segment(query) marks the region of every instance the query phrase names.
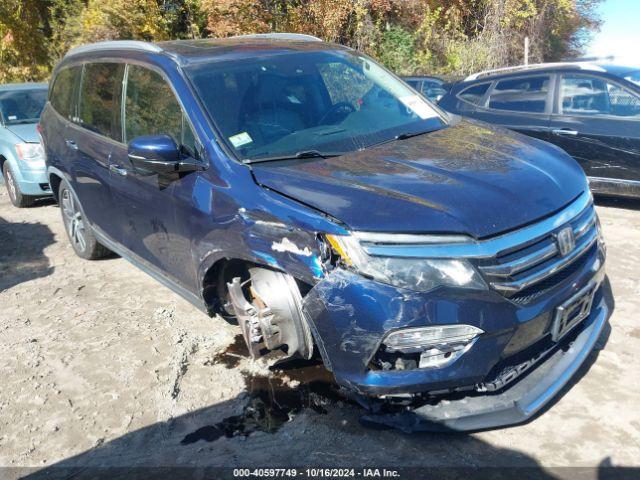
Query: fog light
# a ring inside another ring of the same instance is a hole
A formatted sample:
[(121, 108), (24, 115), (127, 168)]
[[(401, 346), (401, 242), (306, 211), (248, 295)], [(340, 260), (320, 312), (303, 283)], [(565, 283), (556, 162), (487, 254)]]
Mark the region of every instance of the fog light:
[(411, 328), (404, 329), (392, 332), (382, 341), (386, 352), (391, 355), (396, 354), (400, 355), (396, 361), (396, 370), (398, 361), (406, 368), (407, 358), (415, 356), (417, 362), (413, 361), (418, 368), (441, 368), (452, 363), (470, 349), (479, 335), (485, 332), (481, 329), (468, 325), (444, 325), (438, 326)]
[(382, 343), (391, 351), (414, 352), (418, 350), (422, 351), (430, 347), (446, 344), (451, 344), (468, 343), (484, 331), (476, 327), (468, 325), (442, 325), (437, 326), (410, 328), (400, 330), (389, 333)]

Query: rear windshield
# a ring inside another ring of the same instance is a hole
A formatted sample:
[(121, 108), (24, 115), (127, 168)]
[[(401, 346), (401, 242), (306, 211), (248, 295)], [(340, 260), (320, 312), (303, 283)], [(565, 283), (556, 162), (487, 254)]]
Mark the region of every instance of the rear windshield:
[(40, 89), (30, 89), (20, 90), (0, 91), (0, 114), (5, 125), (28, 123), (37, 123), (46, 102), (47, 96), (47, 88)]
[(319, 51), (315, 52), (295, 52), (234, 61), (210, 62), (190, 66), (186, 70), (209, 115), (239, 158), (255, 160), (275, 156), (294, 156), (302, 151), (313, 150), (335, 154), (346, 153), (389, 140), (400, 134), (410, 134), (442, 127), (446, 124), (435, 107), (370, 59), (351, 51)]

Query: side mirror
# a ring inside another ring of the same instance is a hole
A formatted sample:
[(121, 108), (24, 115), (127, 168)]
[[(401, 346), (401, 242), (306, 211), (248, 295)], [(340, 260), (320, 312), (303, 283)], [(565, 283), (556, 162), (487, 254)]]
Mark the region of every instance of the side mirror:
[(174, 140), (170, 135), (163, 134), (161, 135), (152, 135), (136, 137), (128, 144), (128, 157), (135, 169), (141, 172), (151, 173), (165, 174), (198, 170), (198, 164), (192, 161), (183, 161), (183, 156), (178, 146)]

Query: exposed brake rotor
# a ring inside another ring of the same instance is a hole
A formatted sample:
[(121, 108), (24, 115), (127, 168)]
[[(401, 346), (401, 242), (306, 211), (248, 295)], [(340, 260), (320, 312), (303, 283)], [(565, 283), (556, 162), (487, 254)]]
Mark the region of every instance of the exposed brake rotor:
[[(252, 358), (258, 358), (266, 350), (275, 350), (286, 346), (287, 355), (291, 356), (296, 353), (305, 358), (311, 358), (313, 347), (312, 337), (302, 309), (301, 296), (295, 280), (290, 276), (283, 273), (261, 268), (254, 268), (249, 270), (251, 279), (243, 284), (238, 276), (227, 284), (230, 300), (242, 330), (245, 341)], [(251, 301), (246, 299), (244, 287), (250, 282), (249, 290)]]

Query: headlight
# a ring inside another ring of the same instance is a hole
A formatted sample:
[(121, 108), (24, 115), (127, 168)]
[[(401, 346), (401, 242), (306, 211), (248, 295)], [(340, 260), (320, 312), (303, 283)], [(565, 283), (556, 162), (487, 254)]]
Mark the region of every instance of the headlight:
[[(486, 290), (487, 286), (480, 276), (466, 259), (458, 259), (400, 258), (375, 256), (369, 255), (362, 247), (358, 239), (353, 236), (326, 235), (327, 240), (345, 264), (355, 269), (360, 273), (381, 282), (400, 287), (420, 291), (429, 291), (439, 286), (450, 286), (482, 290)], [(440, 240), (444, 237), (433, 237)]]
[(20, 160), (27, 162), (39, 162), (44, 160), (44, 152), (41, 143), (21, 143), (15, 145), (16, 151)]

